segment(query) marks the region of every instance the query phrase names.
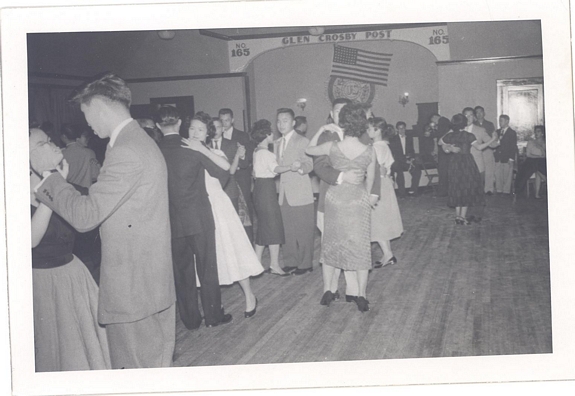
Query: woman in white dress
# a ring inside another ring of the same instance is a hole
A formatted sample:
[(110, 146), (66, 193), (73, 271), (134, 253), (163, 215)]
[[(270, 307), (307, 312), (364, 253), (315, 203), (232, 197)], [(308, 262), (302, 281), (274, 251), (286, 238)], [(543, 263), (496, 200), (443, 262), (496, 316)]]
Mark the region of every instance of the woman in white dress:
[(60, 150), (41, 129), (33, 128), (30, 132), (30, 160), (33, 168), (30, 172), (33, 299), (35, 370), (39, 372), (100, 369), (111, 369), (110, 355), (106, 331), (98, 322), (98, 287), (84, 263), (72, 253), (75, 234), (74, 229), (61, 217), (45, 205), (36, 200), (33, 188), (41, 181), (40, 176), (55, 169), (66, 179), (69, 167)]
[[(256, 313), (257, 299), (252, 291), (250, 283), (250, 276), (260, 275), (264, 270), (255, 253), (241, 221), (230, 199), (223, 189), (218, 179), (214, 178), (206, 171), (206, 187), (211, 205), (215, 224), (216, 247), (218, 270), (218, 274), (220, 285), (228, 285), (238, 281), (245, 295), (246, 309), (243, 315), (247, 318), (251, 317)], [(233, 173), (237, 167), (239, 158), (243, 155), (244, 149), (240, 147), (230, 165), (222, 150), (211, 149), (206, 145), (215, 133), (215, 126), (211, 117), (206, 112), (198, 112), (192, 117), (189, 129), (189, 139), (183, 139), (188, 148), (205, 154), (217, 165), (225, 170), (229, 170)]]
[(389, 145), (389, 140), (393, 135), (393, 130), (388, 132), (386, 121), (382, 118), (376, 117), (369, 120), (368, 134), (374, 141), (373, 146), (375, 150), (378, 165), (380, 166), (381, 188), (380, 200), (376, 206), (372, 209), (371, 226), (371, 241), (379, 244), (384, 254), (382, 260), (375, 263), (374, 268), (380, 268), (387, 265), (398, 263), (393, 253), (391, 247), (390, 241), (401, 236), (403, 229), (402, 221), (393, 184), (391, 177), (391, 166), (394, 161)]

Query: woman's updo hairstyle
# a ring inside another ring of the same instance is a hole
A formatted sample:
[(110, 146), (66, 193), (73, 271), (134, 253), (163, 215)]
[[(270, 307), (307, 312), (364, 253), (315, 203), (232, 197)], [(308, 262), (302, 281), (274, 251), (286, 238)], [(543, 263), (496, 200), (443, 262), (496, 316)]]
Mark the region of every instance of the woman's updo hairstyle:
[(451, 126), (454, 131), (458, 131), (464, 129), (467, 125), (467, 119), (463, 114), (459, 113), (455, 115), (454, 115), (451, 120)]
[(267, 119), (262, 119), (255, 122), (251, 130), (250, 135), (252, 140), (257, 144), (261, 143), (265, 139), (272, 133), (271, 124)]
[(343, 130), (345, 136), (359, 137), (366, 132), (368, 125), (366, 114), (366, 105), (362, 104), (347, 104), (340, 110), (339, 117), (339, 125)]

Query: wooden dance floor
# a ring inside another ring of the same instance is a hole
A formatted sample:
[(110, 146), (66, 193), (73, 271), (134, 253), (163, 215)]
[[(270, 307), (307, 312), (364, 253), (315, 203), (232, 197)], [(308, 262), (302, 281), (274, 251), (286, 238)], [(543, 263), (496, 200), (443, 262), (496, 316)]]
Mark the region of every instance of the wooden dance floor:
[[(362, 314), (354, 303), (346, 303), (344, 297), (327, 307), (318, 304), (322, 295), (321, 269), (318, 265), (320, 244), (317, 237), (313, 272), (300, 276), (281, 277), (265, 274), (252, 279), (252, 287), (258, 299), (257, 314), (251, 318), (244, 319), (244, 299), (239, 284), (222, 288), (222, 298), (226, 311), (234, 316), (233, 323), (209, 329), (204, 326), (195, 331), (188, 331), (178, 318), (174, 366), (196, 366), (436, 357), (552, 353), (547, 200), (519, 198), (514, 205), (510, 196), (488, 196), (484, 222), (468, 226), (456, 225), (453, 220), (453, 211), (445, 206), (446, 199), (429, 192), (415, 198), (406, 198), (399, 201), (405, 232), (401, 238), (392, 242), (392, 248), (398, 260), (398, 264), (371, 271), (368, 286), (369, 312)], [(343, 297), (345, 286), (342, 274), (339, 289)], [(264, 260), (264, 265), (269, 267), (269, 254)], [(378, 248), (373, 255), (378, 258), (381, 254)]]

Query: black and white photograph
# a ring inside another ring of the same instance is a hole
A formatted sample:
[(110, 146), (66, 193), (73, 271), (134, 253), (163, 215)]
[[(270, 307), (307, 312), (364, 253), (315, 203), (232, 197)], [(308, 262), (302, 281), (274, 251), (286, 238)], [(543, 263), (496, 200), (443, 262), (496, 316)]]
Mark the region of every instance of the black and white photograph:
[(574, 312), (575, 150), (570, 2), (452, 1), (421, 2), (270, 0), (122, 4), (104, 3), (2, 8), (1, 15), (3, 157), (6, 257), (6, 369), (13, 395), (129, 394), (170, 394), (203, 391), (304, 392), (394, 391), (433, 392), (490, 392), (488, 383), (517, 386), (575, 380)]

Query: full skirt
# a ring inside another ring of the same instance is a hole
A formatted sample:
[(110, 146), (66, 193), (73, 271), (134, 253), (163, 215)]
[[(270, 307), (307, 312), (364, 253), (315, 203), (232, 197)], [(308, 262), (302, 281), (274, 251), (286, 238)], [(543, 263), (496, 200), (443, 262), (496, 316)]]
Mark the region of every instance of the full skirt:
[(220, 285), (228, 285), (247, 278), (261, 274), (264, 270), (257, 257), (243, 225), (231, 201), (227, 195), (223, 190), (208, 191), (214, 219), (218, 275)]
[(371, 241), (388, 241), (400, 237), (403, 232), (402, 220), (392, 180), (390, 177), (381, 177), (381, 192), (380, 199), (377, 204), (372, 210), (371, 215)]
[(285, 240), (284, 227), (276, 190), (276, 184), (273, 178), (256, 178), (254, 186), (253, 196), (254, 206), (258, 221), (257, 226), (256, 239), (255, 243), (260, 246), (264, 246), (280, 244), (284, 244)]
[(454, 154), (449, 164), (448, 177), (449, 181), (448, 186), (448, 207), (459, 207), (480, 206), (484, 204), (484, 183), (482, 179), (477, 166), (471, 154)]
[(35, 361), (37, 372), (104, 369), (111, 369), (109, 349), (105, 328), (99, 324), (97, 319), (98, 303), (98, 287), (87, 268), (75, 255), (71, 262), (62, 266), (49, 269), (33, 269), (33, 294)]

